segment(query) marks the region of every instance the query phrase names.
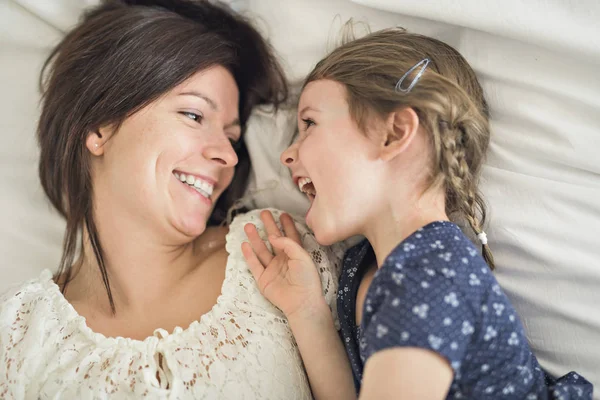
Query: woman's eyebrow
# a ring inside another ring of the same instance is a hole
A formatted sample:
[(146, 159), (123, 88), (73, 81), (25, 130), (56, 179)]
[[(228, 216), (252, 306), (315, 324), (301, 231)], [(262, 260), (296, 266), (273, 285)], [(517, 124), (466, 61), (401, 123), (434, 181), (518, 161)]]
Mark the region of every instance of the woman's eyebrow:
[(212, 99), (205, 95), (199, 92), (195, 91), (187, 91), (179, 94), (181, 96), (193, 96), (197, 97), (206, 101), (209, 105), (214, 111), (218, 111), (220, 109), (219, 108), (216, 103)]
[[(199, 92), (195, 91), (188, 91), (178, 94), (181, 96), (194, 96), (202, 99), (208, 103), (211, 108), (215, 111), (219, 111), (219, 108), (215, 102), (209, 97)], [(226, 129), (233, 127), (240, 127), (241, 125), (239, 118), (236, 118), (235, 120), (228, 124), (225, 128)]]
[(236, 119), (232, 122), (229, 124), (225, 126), (225, 130), (226, 129), (234, 127), (241, 127), (241, 124), (239, 119), (240, 118)]

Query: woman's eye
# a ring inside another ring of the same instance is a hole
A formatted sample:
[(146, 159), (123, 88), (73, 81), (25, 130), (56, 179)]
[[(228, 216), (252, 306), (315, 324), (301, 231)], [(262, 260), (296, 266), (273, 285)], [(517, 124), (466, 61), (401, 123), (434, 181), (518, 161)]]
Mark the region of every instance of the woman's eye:
[(304, 129), (305, 131), (312, 126), (315, 125), (315, 121), (309, 118), (305, 118), (307, 119), (302, 119), (302, 120), (304, 124)]
[(241, 147), (241, 139), (237, 139), (229, 138), (230, 143), (235, 152), (237, 152)]
[(182, 112), (180, 113), (188, 118), (200, 123), (202, 122), (203, 117), (201, 114), (197, 114), (192, 112)]

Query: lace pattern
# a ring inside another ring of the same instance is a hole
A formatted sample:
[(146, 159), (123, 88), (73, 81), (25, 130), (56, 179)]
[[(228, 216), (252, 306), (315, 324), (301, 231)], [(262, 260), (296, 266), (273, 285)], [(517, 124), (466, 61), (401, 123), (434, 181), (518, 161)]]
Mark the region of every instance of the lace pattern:
[[(47, 270), (38, 278), (6, 292), (0, 299), (0, 399), (47, 399), (51, 398), (106, 399), (146, 398), (151, 399), (311, 399), (311, 393), (299, 353), (288, 324), (281, 311), (261, 296), (241, 253), (240, 245), (246, 238), (242, 227), (249, 222), (255, 223), (264, 240), (267, 236), (259, 217), (260, 209), (236, 217), (230, 227), (226, 245), (229, 255), (222, 292), (213, 308), (185, 329), (177, 327), (172, 333), (157, 328), (153, 335), (142, 341), (125, 338), (111, 338), (92, 331), (62, 295), (53, 281), (51, 272)], [(312, 256), (320, 272), (324, 294), (335, 316), (336, 294), (343, 250), (342, 246), (322, 247), (304, 225), (296, 223), (304, 246)], [(280, 211), (271, 210), (278, 221)]]

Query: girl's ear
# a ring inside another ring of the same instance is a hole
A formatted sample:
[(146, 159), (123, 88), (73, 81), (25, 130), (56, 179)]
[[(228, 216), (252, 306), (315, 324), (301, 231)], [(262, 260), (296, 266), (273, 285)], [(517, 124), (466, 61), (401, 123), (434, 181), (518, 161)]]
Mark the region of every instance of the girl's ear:
[(385, 123), (385, 129), (380, 152), (380, 159), (386, 161), (394, 159), (398, 155), (406, 150), (412, 142), (418, 131), (419, 125), (419, 118), (414, 109), (408, 107), (391, 112)]

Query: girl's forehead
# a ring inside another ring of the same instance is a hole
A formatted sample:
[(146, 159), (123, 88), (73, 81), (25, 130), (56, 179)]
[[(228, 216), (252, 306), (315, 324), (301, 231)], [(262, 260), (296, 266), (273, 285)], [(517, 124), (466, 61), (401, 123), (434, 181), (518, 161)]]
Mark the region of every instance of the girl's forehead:
[(307, 84), (303, 90), (300, 98), (300, 102), (317, 102), (330, 103), (342, 101), (345, 101), (345, 97), (346, 93), (344, 85), (338, 82), (330, 80), (316, 80), (318, 81), (313, 81)]
[(306, 112), (323, 113), (331, 114), (332, 113), (339, 115), (348, 113), (348, 105), (346, 99), (346, 94), (344, 86), (340, 83), (328, 80), (320, 80), (309, 83), (302, 92), (298, 106), (298, 115), (302, 115)]

